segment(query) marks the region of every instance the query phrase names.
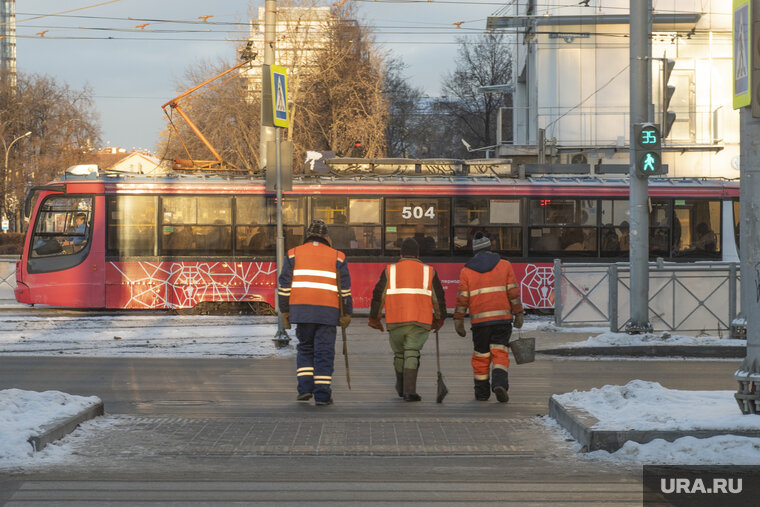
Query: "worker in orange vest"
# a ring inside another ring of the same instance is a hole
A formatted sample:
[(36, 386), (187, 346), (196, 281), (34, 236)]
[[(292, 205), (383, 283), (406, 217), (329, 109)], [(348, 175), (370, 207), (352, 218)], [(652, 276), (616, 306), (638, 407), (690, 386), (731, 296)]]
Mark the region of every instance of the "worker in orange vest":
[(446, 312), (445, 295), (440, 281), (433, 267), (423, 264), (419, 259), (419, 244), (412, 238), (405, 238), (401, 245), (401, 259), (398, 263), (389, 265), (383, 271), (374, 289), (369, 321), (369, 326), (382, 331), (381, 312), (384, 306), (386, 323), (389, 333), (390, 344), (394, 354), (394, 368), (396, 375), (396, 392), (406, 401), (420, 401), (421, 397), (416, 390), (420, 353), (431, 329), (437, 331), (443, 324)]
[[(297, 346), (297, 359), (298, 401), (309, 401), (314, 395), (315, 405), (329, 405), (333, 403), (331, 384), (335, 354), (336, 326), (347, 327), (351, 321), (352, 305), (349, 270), (343, 253), (330, 247), (326, 223), (320, 220), (313, 220), (307, 230), (304, 244), (289, 250), (279, 277), (278, 300), (284, 327), (290, 330), (291, 322), (297, 324), (296, 333), (299, 342)], [(342, 305), (338, 298), (343, 298)]]
[(511, 263), (501, 259), (499, 255), (491, 251), (491, 242), (485, 234), (479, 231), (475, 233), (472, 242), (474, 257), (466, 263), (461, 272), (454, 318), (455, 330), (463, 338), (466, 334), (464, 323), (465, 312), (469, 309), (474, 348), (472, 359), (475, 396), (477, 400), (487, 401), (492, 390), (499, 402), (508, 402), (508, 368), (509, 364), (508, 345), (513, 327), (522, 328), (524, 312), (520, 297), (520, 290)]

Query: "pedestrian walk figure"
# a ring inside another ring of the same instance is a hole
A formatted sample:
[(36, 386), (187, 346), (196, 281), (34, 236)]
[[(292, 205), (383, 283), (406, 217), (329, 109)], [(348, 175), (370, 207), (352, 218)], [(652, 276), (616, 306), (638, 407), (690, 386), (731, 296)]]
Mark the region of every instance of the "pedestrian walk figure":
[(289, 330), (292, 323), (296, 324), (297, 350), (297, 401), (309, 401), (313, 396), (317, 405), (329, 405), (333, 403), (331, 384), (334, 365), (336, 326), (347, 327), (350, 323), (352, 311), (352, 298), (350, 288), (350, 276), (344, 253), (330, 247), (326, 223), (315, 219), (308, 227), (304, 244), (288, 251), (279, 279), (278, 300), (284, 327)]

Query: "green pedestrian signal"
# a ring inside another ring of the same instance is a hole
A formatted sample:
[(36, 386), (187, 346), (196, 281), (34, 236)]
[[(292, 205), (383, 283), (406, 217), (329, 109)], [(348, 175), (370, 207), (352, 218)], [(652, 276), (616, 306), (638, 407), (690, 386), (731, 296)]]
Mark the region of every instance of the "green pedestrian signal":
[(661, 162), (661, 134), (659, 126), (653, 123), (639, 123), (634, 125), (633, 131), (634, 139), (633, 145), (634, 153), (634, 160), (637, 174), (641, 176), (646, 177), (653, 175), (665, 174)]

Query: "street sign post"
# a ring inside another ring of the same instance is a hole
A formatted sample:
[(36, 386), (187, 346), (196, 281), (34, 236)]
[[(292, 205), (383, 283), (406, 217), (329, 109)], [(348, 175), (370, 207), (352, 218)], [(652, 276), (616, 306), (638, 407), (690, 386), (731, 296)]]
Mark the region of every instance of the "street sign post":
[(3, 233), (7, 233), (9, 229), (9, 220), (4, 216), (2, 219), (1, 224), (2, 222), (2, 231)]

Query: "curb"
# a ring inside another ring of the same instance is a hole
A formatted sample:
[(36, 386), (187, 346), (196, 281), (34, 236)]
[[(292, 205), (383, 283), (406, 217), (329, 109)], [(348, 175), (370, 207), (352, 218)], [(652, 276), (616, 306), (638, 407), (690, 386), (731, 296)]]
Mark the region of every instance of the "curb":
[(37, 435), (33, 435), (27, 440), (32, 446), (34, 452), (40, 451), (49, 444), (65, 436), (70, 433), (83, 422), (104, 415), (104, 405), (102, 401), (93, 405), (70, 417), (60, 419), (52, 423), (42, 427), (41, 432)]
[(598, 347), (572, 347), (537, 350), (536, 353), (564, 356), (589, 356), (593, 357), (600, 356), (641, 357), (682, 357), (705, 358), (746, 358), (746, 346), (707, 346), (645, 345), (640, 346)]
[(601, 450), (612, 452), (619, 450), (627, 441), (631, 441), (643, 444), (656, 439), (661, 439), (671, 442), (683, 437), (690, 436), (701, 439), (722, 435), (731, 435), (751, 437), (760, 437), (760, 430), (731, 430), (727, 429), (679, 430), (593, 430), (592, 427), (599, 421), (583, 410), (565, 407), (552, 396), (549, 401), (549, 416), (553, 418), (575, 438), (582, 446), (581, 452)]

